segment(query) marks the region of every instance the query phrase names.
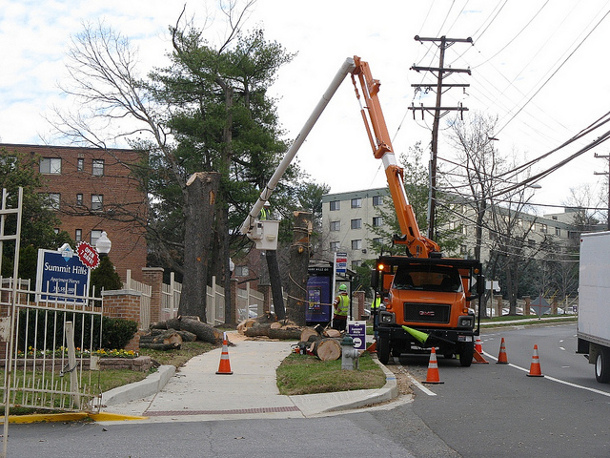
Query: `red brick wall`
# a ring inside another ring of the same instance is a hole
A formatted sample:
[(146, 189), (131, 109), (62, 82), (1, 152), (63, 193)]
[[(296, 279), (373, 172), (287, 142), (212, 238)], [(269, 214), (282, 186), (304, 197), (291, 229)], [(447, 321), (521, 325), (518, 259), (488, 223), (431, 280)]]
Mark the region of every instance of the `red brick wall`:
[[(141, 281), (141, 268), (146, 266), (146, 255), (145, 228), (132, 218), (145, 223), (147, 214), (147, 201), (145, 193), (138, 189), (138, 182), (130, 176), (130, 169), (125, 165), (139, 161), (139, 153), (132, 150), (113, 149), (107, 150), (93, 148), (0, 144), (8, 153), (15, 152), (31, 155), (42, 158), (61, 158), (61, 175), (45, 174), (46, 187), (45, 192), (60, 193), (60, 207), (59, 216), (62, 222), (61, 229), (66, 231), (74, 240), (76, 229), (82, 229), (82, 240), (91, 242), (91, 230), (106, 231), (113, 245), (109, 256), (121, 278), (125, 278), (127, 269), (131, 269), (136, 280)], [(104, 176), (92, 176), (92, 164), (94, 159), (104, 159)], [(91, 195), (103, 195), (103, 211), (91, 211)], [(77, 170), (77, 162), (79, 158), (84, 159), (84, 168), (81, 172)], [(83, 206), (76, 205), (77, 194), (83, 194)]]
[(135, 321), (139, 324), (141, 323), (140, 316), (141, 293), (133, 290), (117, 290), (115, 291), (106, 291), (102, 293), (104, 304), (104, 315), (113, 318), (120, 318)]

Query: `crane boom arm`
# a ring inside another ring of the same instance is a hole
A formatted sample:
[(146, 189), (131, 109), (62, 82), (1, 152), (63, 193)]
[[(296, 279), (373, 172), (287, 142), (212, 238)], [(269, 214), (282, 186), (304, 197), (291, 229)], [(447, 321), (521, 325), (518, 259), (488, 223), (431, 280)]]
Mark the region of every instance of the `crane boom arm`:
[(433, 241), (421, 234), (414, 212), (405, 191), (403, 169), (397, 165), (396, 159), (387, 127), (377, 95), (380, 87), (380, 81), (373, 78), (368, 63), (355, 56), (354, 58), (355, 68), (352, 72), (352, 79), (359, 102), (361, 98), (357, 82), (359, 83), (364, 101), (364, 107), (361, 101), (361, 113), (375, 158), (381, 159), (384, 166), (387, 179), (402, 235), (395, 243), (405, 244), (413, 257), (430, 257), (430, 253), (440, 253), (440, 247)]
[[(356, 56), (352, 58), (347, 58), (337, 73), (326, 91), (264, 189), (240, 228), (242, 234), (250, 234), (258, 218), (261, 208), (271, 195), (277, 184), (292, 161), (309, 133), (347, 75), (351, 75), (357, 97), (361, 104), (361, 113), (375, 158), (382, 160), (401, 231), (402, 237), (395, 238), (394, 243), (406, 245), (411, 255), (415, 257), (430, 257), (430, 253), (440, 253), (440, 248), (436, 243), (421, 234), (412, 208), (407, 197), (404, 186), (403, 170), (397, 163), (381, 107), (377, 95), (380, 85), (378, 80), (373, 79), (368, 63)], [(357, 81), (361, 88), (364, 105), (363, 107)]]

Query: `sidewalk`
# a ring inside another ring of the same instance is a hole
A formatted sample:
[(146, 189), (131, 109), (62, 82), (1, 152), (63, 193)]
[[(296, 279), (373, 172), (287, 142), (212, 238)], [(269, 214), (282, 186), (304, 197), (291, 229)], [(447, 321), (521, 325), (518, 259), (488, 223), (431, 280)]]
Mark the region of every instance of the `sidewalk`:
[[(222, 350), (216, 349), (193, 358), (176, 372), (172, 366), (161, 366), (158, 372), (149, 376), (145, 381), (114, 389), (102, 395), (103, 413), (147, 418), (132, 421), (154, 422), (179, 421), (201, 421), (261, 418), (302, 418), (323, 415), (331, 412), (367, 406), (391, 400), (399, 396), (395, 375), (380, 364), (386, 375), (386, 383), (384, 387), (377, 389), (293, 396), (280, 395), (276, 383), (276, 369), (284, 358), (290, 355), (292, 342), (282, 341), (278, 342), (245, 340), (239, 337), (236, 332), (230, 332), (227, 339), (235, 345), (228, 348), (232, 375), (217, 374)], [(108, 423), (103, 419), (112, 417), (101, 415), (99, 423)]]

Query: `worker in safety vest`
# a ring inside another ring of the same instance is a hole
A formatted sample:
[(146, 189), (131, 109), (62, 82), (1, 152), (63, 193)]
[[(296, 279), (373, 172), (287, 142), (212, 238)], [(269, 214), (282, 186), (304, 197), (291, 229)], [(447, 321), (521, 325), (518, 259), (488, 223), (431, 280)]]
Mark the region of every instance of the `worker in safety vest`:
[(337, 330), (341, 331), (345, 331), (350, 305), (350, 300), (347, 291), (347, 287), (344, 283), (339, 286), (339, 294), (333, 302), (334, 312), (332, 327)]
[(371, 305), (371, 312), (374, 318), (374, 337), (376, 341), (378, 337), (378, 333), (377, 329), (378, 325), (378, 320), (379, 312), (384, 304), (381, 297), (380, 293), (376, 291), (376, 294)]
[(264, 221), (268, 219), (270, 219), (271, 214), (269, 201), (265, 201), (263, 208), (261, 208), (259, 219), (260, 221)]

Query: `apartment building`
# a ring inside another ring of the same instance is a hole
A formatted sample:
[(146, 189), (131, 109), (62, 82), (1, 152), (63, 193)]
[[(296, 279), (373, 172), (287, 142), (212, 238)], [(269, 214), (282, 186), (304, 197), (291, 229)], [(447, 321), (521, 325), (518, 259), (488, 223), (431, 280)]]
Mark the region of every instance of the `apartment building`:
[(376, 237), (370, 228), (385, 225), (379, 213), (379, 208), (391, 201), (389, 197), (389, 192), (387, 187), (367, 190), (324, 195), (322, 199), (322, 225), (323, 229), (322, 246), (323, 257), (331, 260), (334, 252), (344, 252), (348, 254), (348, 266), (352, 269), (361, 265), (363, 261), (376, 258), (376, 254), (371, 251), (371, 243)]
[[(323, 223), (322, 250), (324, 259), (332, 259), (334, 252), (344, 252), (348, 254), (348, 262), (352, 268), (361, 265), (363, 261), (376, 258), (377, 254), (372, 252), (371, 246), (376, 236), (369, 228), (377, 226), (385, 227), (386, 223), (380, 215), (379, 208), (394, 209), (388, 188), (377, 188), (368, 190), (323, 195), (322, 225)], [(571, 246), (580, 233), (574, 225), (574, 215), (579, 209), (567, 209), (563, 212), (541, 216), (524, 213), (517, 215), (515, 222), (515, 235), (527, 233), (526, 242), (531, 248), (545, 241), (552, 241), (561, 247)], [(476, 241), (476, 230), (474, 210), (466, 201), (457, 201), (450, 206), (454, 216), (449, 223), (451, 230), (460, 226), (464, 239), (458, 253), (445, 253), (454, 256), (469, 257), (473, 255)], [(499, 234), (492, 230), (484, 229), (481, 259), (484, 263), (489, 260), (490, 251)], [(505, 208), (499, 207), (495, 210), (500, 213), (508, 213)]]
[(109, 255), (121, 278), (125, 278), (127, 269), (131, 269), (133, 278), (141, 280), (141, 268), (146, 266), (147, 247), (145, 237), (145, 224), (147, 216), (147, 196), (139, 187), (139, 183), (131, 175), (127, 164), (133, 164), (139, 161), (139, 153), (133, 150), (119, 149), (107, 149), (38, 145), (8, 144), (0, 144), (0, 149), (6, 155), (17, 154), (30, 155), (34, 157), (44, 178), (45, 186), (41, 191), (47, 193), (51, 199), (61, 221), (61, 230), (65, 230), (75, 242), (86, 241), (94, 246), (104, 230), (113, 244)]

